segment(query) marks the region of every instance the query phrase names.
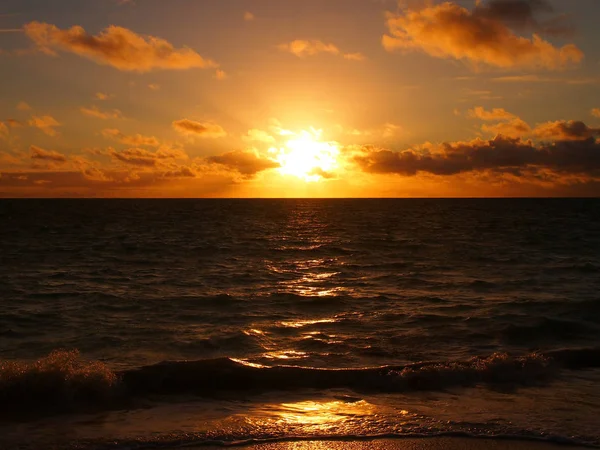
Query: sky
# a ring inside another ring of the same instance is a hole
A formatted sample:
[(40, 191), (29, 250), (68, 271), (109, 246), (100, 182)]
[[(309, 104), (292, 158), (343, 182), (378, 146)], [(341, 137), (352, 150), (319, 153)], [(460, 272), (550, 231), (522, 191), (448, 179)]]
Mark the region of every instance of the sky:
[(600, 30), (597, 26), (600, 4), (597, 0), (285, 0), (4, 0), (0, 5), (0, 197), (469, 197), (600, 196)]

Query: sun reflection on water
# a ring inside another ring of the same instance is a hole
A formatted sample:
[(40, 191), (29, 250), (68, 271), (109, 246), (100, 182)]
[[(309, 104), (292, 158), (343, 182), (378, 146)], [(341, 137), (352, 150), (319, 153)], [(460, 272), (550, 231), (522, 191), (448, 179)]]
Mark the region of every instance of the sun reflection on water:
[(362, 415), (371, 414), (374, 410), (374, 406), (363, 400), (350, 403), (340, 401), (320, 402), (312, 401), (307, 401), (292, 403), (285, 403), (281, 404), (281, 408), (277, 413), (279, 416), (280, 421), (290, 424), (309, 425), (320, 425), (333, 426), (338, 422), (342, 421), (350, 415)]
[(324, 319), (305, 320), (289, 321), (283, 321), (279, 323), (282, 326), (289, 328), (301, 328), (307, 326), (318, 324), (324, 324), (335, 323), (340, 320), (336, 318), (326, 318)]

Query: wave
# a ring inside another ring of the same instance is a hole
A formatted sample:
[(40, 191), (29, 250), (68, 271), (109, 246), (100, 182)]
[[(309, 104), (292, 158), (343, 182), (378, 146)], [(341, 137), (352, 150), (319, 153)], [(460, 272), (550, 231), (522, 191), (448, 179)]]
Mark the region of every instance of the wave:
[(577, 370), (600, 367), (600, 348), (562, 349), (561, 350), (517, 356), (497, 353), (487, 357), (481, 356), (462, 361), (436, 362), (424, 362), (408, 365), (353, 369), (321, 369), (290, 366), (265, 366), (227, 358), (193, 361), (169, 361), (115, 373), (103, 362), (83, 360), (78, 351), (56, 351), (35, 363), (0, 361), (0, 415), (5, 416), (18, 412), (30, 414), (34, 410), (38, 414), (121, 407), (136, 399), (157, 395), (191, 394), (208, 397), (221, 395), (228, 392), (255, 392), (345, 388), (361, 393), (422, 391), (474, 386), (480, 384), (508, 386), (513, 388), (549, 382), (562, 370)]

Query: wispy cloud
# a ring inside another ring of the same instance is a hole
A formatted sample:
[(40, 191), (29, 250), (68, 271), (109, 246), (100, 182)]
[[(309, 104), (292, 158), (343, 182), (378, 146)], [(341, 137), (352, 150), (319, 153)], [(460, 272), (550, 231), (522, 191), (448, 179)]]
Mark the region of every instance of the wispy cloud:
[(63, 30), (54, 25), (40, 22), (31, 22), (23, 26), (26, 34), (38, 47), (42, 51), (51, 55), (56, 55), (57, 50), (74, 53), (92, 60), (100, 64), (109, 65), (123, 71), (147, 72), (158, 69), (180, 70), (194, 68), (211, 68), (218, 67), (216, 63), (201, 56), (193, 50), (187, 47), (176, 48), (166, 40), (152, 36), (142, 36), (126, 28), (115, 26), (110, 26), (97, 35), (90, 35), (82, 27), (78, 26)]
[(342, 53), (338, 47), (331, 43), (325, 43), (319, 40), (303, 40), (299, 39), (286, 43), (281, 44), (277, 47), (283, 51), (288, 52), (296, 56), (301, 58), (323, 54), (340, 55), (349, 60), (358, 61), (363, 61), (366, 57), (359, 52), (349, 53)]
[(110, 119), (122, 119), (123, 117), (121, 111), (117, 109), (113, 109), (112, 111), (105, 111), (101, 110), (96, 106), (89, 107), (91, 108), (83, 107), (80, 108), (81, 113), (87, 116), (101, 119), (105, 120)]
[(199, 122), (187, 119), (184, 119), (173, 122), (172, 124), (175, 130), (182, 134), (192, 137), (209, 138), (218, 138), (225, 137), (227, 134), (225, 130), (219, 125), (211, 122)]

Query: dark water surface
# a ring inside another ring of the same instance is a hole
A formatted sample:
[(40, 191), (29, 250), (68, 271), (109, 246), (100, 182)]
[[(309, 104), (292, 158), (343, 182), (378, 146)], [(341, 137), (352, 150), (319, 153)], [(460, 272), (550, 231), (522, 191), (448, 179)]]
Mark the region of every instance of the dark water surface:
[(99, 448), (316, 436), (398, 436), (452, 433), (493, 436), (516, 436), (600, 445), (600, 200), (0, 200), (0, 448), (49, 448), (48, 445)]

